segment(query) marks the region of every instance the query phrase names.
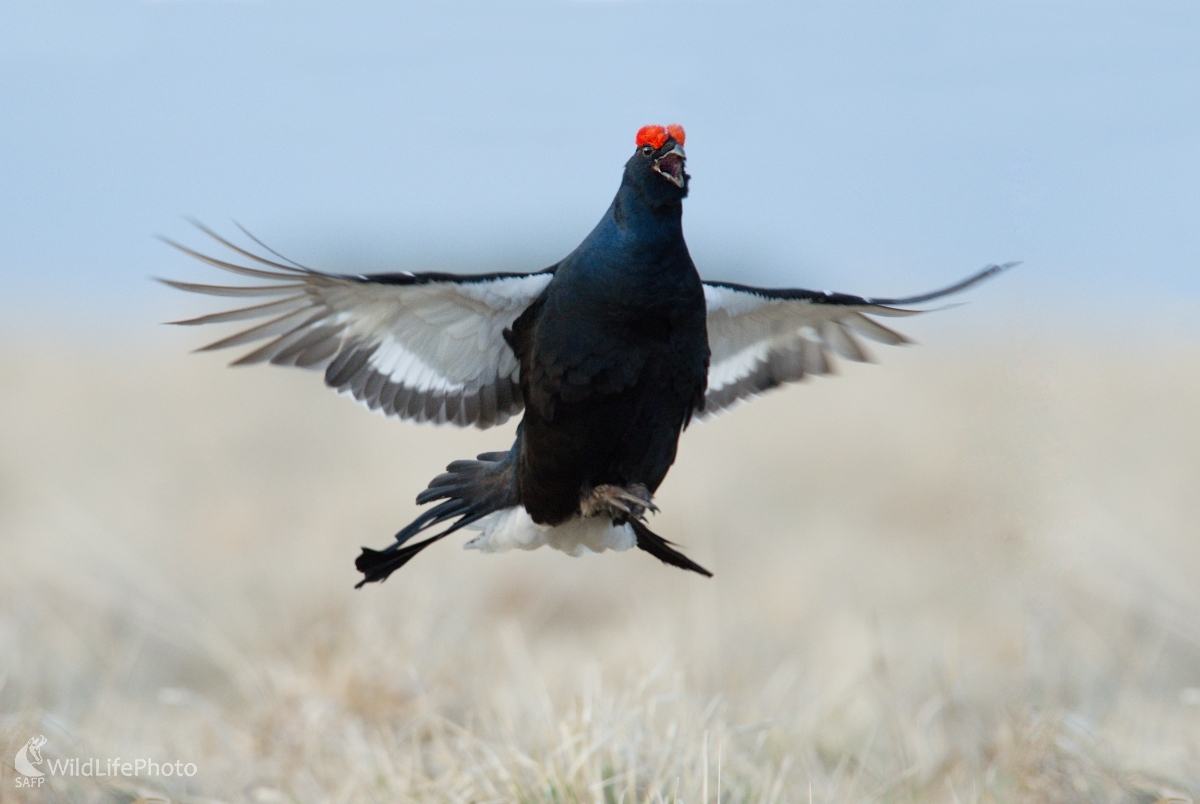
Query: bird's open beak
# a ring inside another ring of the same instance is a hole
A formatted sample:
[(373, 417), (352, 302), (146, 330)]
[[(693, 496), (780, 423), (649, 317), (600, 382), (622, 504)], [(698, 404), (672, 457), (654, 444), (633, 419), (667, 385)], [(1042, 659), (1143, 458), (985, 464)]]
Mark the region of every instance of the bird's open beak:
[(675, 144), (671, 149), (654, 161), (653, 169), (671, 181), (679, 188), (684, 188), (687, 176), (684, 170), (686, 159), (686, 155), (681, 145)]

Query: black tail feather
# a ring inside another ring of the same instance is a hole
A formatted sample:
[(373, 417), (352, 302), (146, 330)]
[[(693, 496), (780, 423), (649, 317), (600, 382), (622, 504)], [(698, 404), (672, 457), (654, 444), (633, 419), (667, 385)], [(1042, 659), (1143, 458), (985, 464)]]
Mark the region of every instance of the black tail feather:
[[(483, 453), (477, 461), (455, 461), (447, 467), (447, 472), (434, 478), (427, 489), (419, 494), (416, 502), (423, 504), (437, 500), (446, 500), (425, 512), (396, 534), (394, 543), (382, 551), (364, 547), (356, 562), (356, 568), (365, 576), (354, 588), (359, 588), (368, 583), (382, 581), (432, 543), (494, 512), (517, 504), (512, 478), (513, 457), (511, 453)], [(421, 532), (450, 520), (456, 520), (445, 530), (419, 542), (406, 546), (406, 542)]]
[(379, 551), (365, 547), (355, 562), (356, 567), (365, 577), (355, 585), (356, 589), (368, 583), (385, 580), (390, 574), (401, 567), (422, 550), (430, 544), (446, 535), (442, 533), (405, 547), (400, 547), (398, 542), (385, 550)]
[(696, 572), (707, 577), (713, 577), (712, 573), (671, 547), (672, 543), (654, 533), (640, 520), (630, 518), (628, 522), (635, 532), (637, 547), (647, 552), (667, 564)]

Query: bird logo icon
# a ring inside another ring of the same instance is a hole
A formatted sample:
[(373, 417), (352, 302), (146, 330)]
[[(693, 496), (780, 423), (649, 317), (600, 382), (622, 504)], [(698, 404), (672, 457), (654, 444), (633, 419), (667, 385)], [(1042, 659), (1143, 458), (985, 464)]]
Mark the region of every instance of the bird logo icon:
[(33, 766), (42, 764), (43, 760), (40, 752), (42, 747), (48, 742), (46, 736), (41, 735), (31, 738), (16, 754), (14, 765), (18, 772), (27, 777), (41, 777), (45, 774)]

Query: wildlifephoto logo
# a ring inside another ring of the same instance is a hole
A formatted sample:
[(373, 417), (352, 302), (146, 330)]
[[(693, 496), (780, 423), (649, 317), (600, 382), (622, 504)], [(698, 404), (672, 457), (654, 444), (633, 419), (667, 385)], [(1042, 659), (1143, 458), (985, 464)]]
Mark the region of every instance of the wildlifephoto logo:
[(172, 777), (176, 776), (193, 777), (199, 770), (194, 763), (177, 760), (173, 762), (159, 762), (146, 758), (125, 760), (118, 758), (101, 759), (96, 757), (44, 759), (41, 754), (41, 748), (49, 741), (43, 734), (30, 739), (17, 753), (14, 759), (14, 767), (17, 772), (16, 788), (42, 787), (47, 776), (102, 777)]
[(31, 739), (17, 752), (14, 764), (17, 771), (27, 777), (36, 778), (39, 785), (44, 774), (34, 766), (42, 764), (43, 760), (40, 753), (40, 749), (48, 741), (45, 736), (40, 735)]

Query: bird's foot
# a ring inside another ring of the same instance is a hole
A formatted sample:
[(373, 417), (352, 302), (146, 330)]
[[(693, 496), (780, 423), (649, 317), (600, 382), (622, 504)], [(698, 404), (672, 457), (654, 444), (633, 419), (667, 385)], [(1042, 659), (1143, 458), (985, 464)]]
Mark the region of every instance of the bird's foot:
[(652, 500), (650, 492), (645, 485), (638, 483), (625, 487), (609, 484), (603, 484), (595, 487), (589, 492), (583, 495), (580, 502), (580, 509), (583, 516), (588, 517), (606, 515), (614, 519), (643, 519), (646, 511), (655, 512), (659, 510)]

